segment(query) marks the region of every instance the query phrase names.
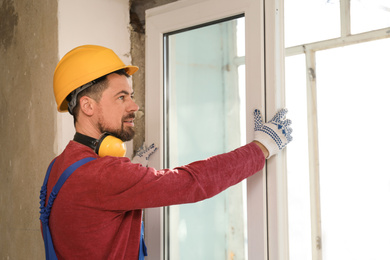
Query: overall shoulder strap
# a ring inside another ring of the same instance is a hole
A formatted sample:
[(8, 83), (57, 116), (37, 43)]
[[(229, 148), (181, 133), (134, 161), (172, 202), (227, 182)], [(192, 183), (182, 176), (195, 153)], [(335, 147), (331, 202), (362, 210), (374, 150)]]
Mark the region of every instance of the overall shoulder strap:
[(54, 248), (52, 240), (48, 223), (51, 210), (54, 200), (62, 186), (65, 182), (76, 169), (88, 162), (97, 159), (92, 157), (87, 157), (76, 162), (69, 166), (61, 175), (54, 187), (49, 197), (48, 203), (45, 208), (46, 197), (47, 193), (47, 184), (51, 169), (55, 161), (55, 158), (49, 166), (45, 177), (43, 185), (41, 189), (40, 200), (40, 219), (42, 223), (42, 228), (44, 240), (46, 259), (57, 259)]
[(141, 230), (140, 241), (139, 256), (139, 260), (144, 260), (146, 255), (148, 255), (147, 253), (147, 249), (146, 244), (144, 238), (144, 224), (142, 220), (141, 225)]
[[(97, 159), (92, 157), (87, 157), (76, 162), (69, 166), (62, 174), (53, 188), (53, 189), (50, 195), (49, 200), (52, 196), (54, 197), (53, 200), (57, 195), (59, 191), (65, 182), (76, 169), (88, 162)], [(48, 204), (49, 206), (49, 202), (48, 201)]]

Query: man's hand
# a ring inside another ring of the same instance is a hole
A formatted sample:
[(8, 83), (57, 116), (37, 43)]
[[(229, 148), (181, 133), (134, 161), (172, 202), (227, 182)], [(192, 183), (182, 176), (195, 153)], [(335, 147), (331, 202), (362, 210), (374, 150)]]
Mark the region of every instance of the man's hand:
[(153, 144), (146, 148), (144, 143), (137, 151), (136, 154), (131, 161), (136, 164), (140, 164), (145, 167), (149, 166), (148, 165), (148, 161), (150, 157), (157, 149), (157, 147)]
[(291, 135), (292, 131), (291, 124), (292, 123), (290, 119), (285, 119), (285, 115), (289, 112), (284, 108), (279, 111), (269, 122), (263, 124), (263, 121), (260, 110), (255, 109), (254, 114), (254, 120), (255, 134), (254, 141), (256, 141), (263, 145), (269, 152), (268, 156), (264, 153), (267, 159), (277, 153), (285, 147), (293, 139)]

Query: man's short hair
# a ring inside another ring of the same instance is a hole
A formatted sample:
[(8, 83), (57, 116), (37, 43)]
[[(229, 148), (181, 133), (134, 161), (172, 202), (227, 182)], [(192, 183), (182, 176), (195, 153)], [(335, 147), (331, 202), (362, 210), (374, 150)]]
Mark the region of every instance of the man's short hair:
[(97, 102), (99, 102), (101, 98), (104, 91), (108, 87), (107, 80), (107, 76), (114, 73), (119, 75), (123, 75), (127, 77), (130, 77), (123, 68), (121, 69), (105, 75), (86, 84), (78, 88), (68, 95), (66, 99), (69, 103), (68, 108), (69, 112), (73, 115), (74, 119), (74, 124), (76, 123), (78, 116), (80, 108), (80, 98), (84, 96), (88, 96)]

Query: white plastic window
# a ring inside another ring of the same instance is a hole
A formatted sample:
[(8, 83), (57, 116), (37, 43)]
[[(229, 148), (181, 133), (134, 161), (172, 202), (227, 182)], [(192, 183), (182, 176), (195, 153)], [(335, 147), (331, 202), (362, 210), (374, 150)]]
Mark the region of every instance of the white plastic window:
[[(234, 99), (240, 98), (243, 102), (238, 103), (238, 107), (244, 105), (244, 109), (234, 109), (234, 113), (239, 112), (235, 117), (237, 122), (235, 131), (241, 132), (235, 145), (228, 141), (223, 149), (215, 152), (216, 154), (253, 140), (253, 115), (249, 111), (259, 108), (265, 112), (264, 89), (265, 80), (264, 59), (264, 2), (256, 0), (235, 1), (231, 0), (198, 0), (196, 1), (179, 1), (171, 4), (147, 11), (146, 16), (146, 29), (147, 33), (146, 52), (146, 143), (154, 142), (160, 147), (159, 154), (151, 158), (150, 165), (156, 168), (184, 163), (173, 150), (177, 142), (173, 140), (168, 141), (169, 147), (164, 142), (164, 122), (169, 113), (164, 107), (164, 100), (168, 95), (166, 86), (172, 78), (171, 74), (165, 75), (165, 68), (169, 66), (164, 58), (173, 50), (164, 48), (164, 37), (175, 32), (236, 16), (245, 17), (245, 35), (235, 35), (235, 37), (245, 37), (245, 41), (237, 42), (235, 48), (239, 49), (240, 44), (245, 43), (245, 59), (240, 52), (232, 56), (233, 67), (226, 66), (225, 70), (236, 71), (236, 76), (227, 81), (238, 81), (240, 85), (245, 84), (245, 88), (240, 87), (228, 95), (233, 94)], [(248, 249), (244, 249), (241, 259), (268, 259), (267, 198), (266, 173), (259, 173), (248, 180), (246, 188), (242, 188), (239, 192), (244, 195), (241, 200), (249, 206), (243, 213), (244, 223), (248, 228), (244, 230), (243, 243)], [(188, 237), (190, 229), (179, 222), (175, 231), (169, 228), (170, 223), (166, 216), (164, 209), (147, 209), (145, 214), (146, 232), (146, 239), (150, 259), (190, 259), (181, 254), (185, 248), (184, 244), (180, 245), (180, 239)], [(172, 248), (165, 242), (170, 241), (170, 236), (176, 237), (176, 244)], [(175, 126), (175, 119), (179, 120), (178, 114), (170, 115), (171, 126)], [(168, 155), (174, 159), (168, 164), (163, 164)], [(233, 257), (234, 253), (227, 250), (224, 257)], [(178, 79), (173, 84), (173, 89), (179, 88)], [(172, 39), (170, 44), (177, 44), (179, 39)], [(225, 105), (229, 104), (228, 99), (224, 98)], [(179, 104), (174, 102), (169, 104), (174, 106)], [(187, 45), (192, 47), (194, 41)], [(206, 157), (211, 154), (202, 153)], [(202, 237), (194, 237), (199, 241)], [(173, 132), (180, 130), (173, 128)], [(198, 247), (197, 251), (204, 250)], [(171, 96), (174, 100), (178, 97)], [(243, 122), (246, 127), (241, 127)], [(171, 72), (177, 68), (171, 68)], [(208, 100), (209, 96), (203, 99)], [(235, 246), (240, 245), (234, 242)], [(172, 134), (171, 138), (176, 136)], [(189, 158), (193, 160), (197, 158)]]

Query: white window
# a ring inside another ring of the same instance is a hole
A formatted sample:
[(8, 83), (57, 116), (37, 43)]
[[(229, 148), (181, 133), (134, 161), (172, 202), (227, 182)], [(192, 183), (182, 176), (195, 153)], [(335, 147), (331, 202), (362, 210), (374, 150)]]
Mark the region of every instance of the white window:
[[(230, 150), (253, 140), (253, 110), (259, 107), (268, 118), (283, 105), (282, 89), (283, 77), (281, 72), (283, 65), (282, 9), (278, 5), (278, 1), (242, 0), (215, 0), (191, 1), (178, 1), (146, 12), (146, 143), (154, 142), (160, 147), (158, 156), (153, 156), (150, 165), (156, 168), (173, 167)], [(286, 186), (280, 186), (277, 182), (286, 183), (283, 153), (267, 162), (268, 174), (272, 176), (268, 181), (272, 198), (267, 202), (267, 175), (264, 171), (210, 200), (194, 204), (145, 210), (146, 240), (150, 259), (229, 259), (234, 256), (238, 259), (267, 259), (271, 255), (276, 259), (288, 253), (287, 233)], [(266, 104), (265, 84), (269, 85)], [(264, 54), (268, 43), (267, 60)], [(271, 235), (270, 230), (279, 230)], [(265, 30), (264, 19), (268, 22)], [(269, 36), (266, 43), (265, 34)], [(265, 70), (267, 62), (269, 69)], [(211, 126), (205, 130), (205, 125)]]

